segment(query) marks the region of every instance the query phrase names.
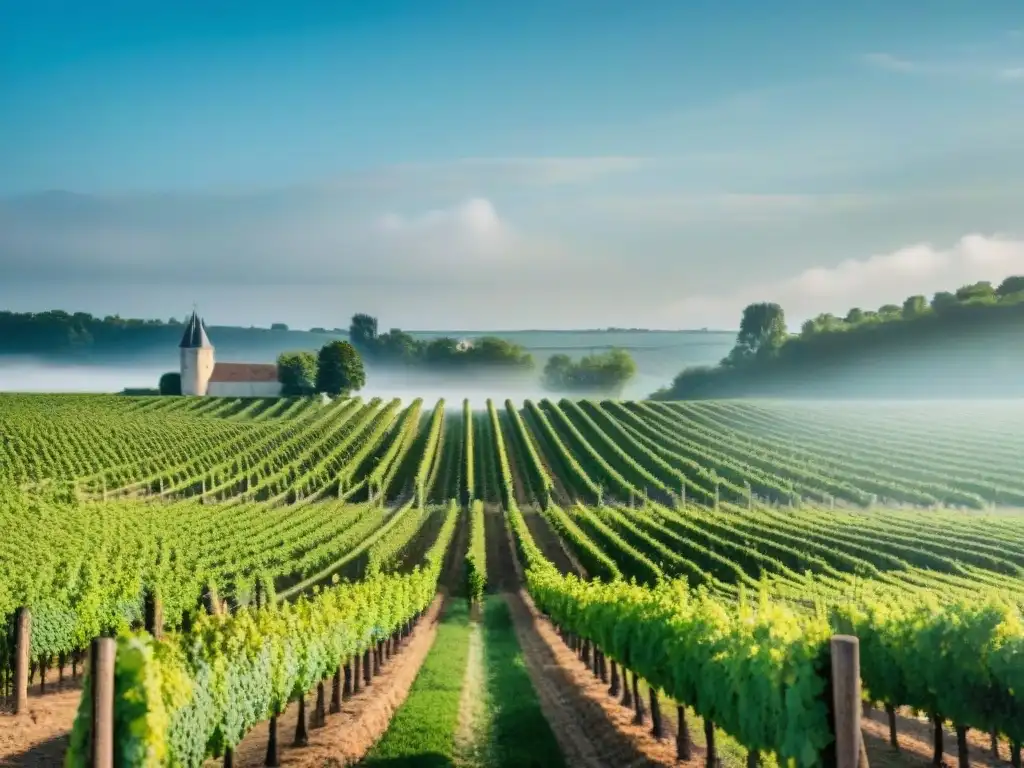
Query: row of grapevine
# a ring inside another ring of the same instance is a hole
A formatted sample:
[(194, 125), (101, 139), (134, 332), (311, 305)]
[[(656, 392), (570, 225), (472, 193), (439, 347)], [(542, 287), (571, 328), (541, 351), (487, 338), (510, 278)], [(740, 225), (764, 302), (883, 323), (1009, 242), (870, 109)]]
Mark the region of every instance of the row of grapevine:
[[(434, 598), (443, 558), (452, 537), (457, 516), (451, 513), (422, 567), (403, 575), (377, 575), (360, 582), (335, 585), (312, 597), (272, 608), (246, 608), (227, 615), (202, 615), (189, 631), (156, 641), (147, 634), (121, 635), (117, 641), (114, 707), (117, 741), (115, 763), (129, 765), (200, 765), (205, 758), (236, 747), (249, 729), (263, 721), (281, 715), (289, 701), (299, 698), (318, 683), (334, 675), (352, 659), (360, 657), (416, 619)], [(67, 757), (68, 766), (87, 765), (92, 698), (87, 678)]]

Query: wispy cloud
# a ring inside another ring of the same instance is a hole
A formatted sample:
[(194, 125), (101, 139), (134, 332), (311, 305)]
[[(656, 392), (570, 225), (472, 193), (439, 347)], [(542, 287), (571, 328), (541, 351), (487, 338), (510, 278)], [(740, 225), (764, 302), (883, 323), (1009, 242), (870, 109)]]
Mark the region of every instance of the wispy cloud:
[(928, 71), (932, 71), (932, 67), (921, 63), (887, 53), (879, 52), (866, 53), (862, 58), (865, 63), (873, 67), (894, 72), (915, 73)]
[(1006, 81), (1024, 80), (1024, 66), (1016, 61), (1010, 62), (973, 58), (926, 59), (913, 59), (885, 52), (873, 52), (862, 55), (861, 59), (868, 66), (878, 70), (909, 75), (913, 75)]

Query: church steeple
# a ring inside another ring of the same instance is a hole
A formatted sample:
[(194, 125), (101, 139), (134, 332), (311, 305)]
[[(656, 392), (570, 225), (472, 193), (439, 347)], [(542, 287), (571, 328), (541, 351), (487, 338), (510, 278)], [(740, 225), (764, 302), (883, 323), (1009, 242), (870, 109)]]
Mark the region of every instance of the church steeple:
[(194, 309), (193, 313), (186, 324), (185, 331), (179, 345), (180, 349), (212, 348), (206, 330), (205, 324)]

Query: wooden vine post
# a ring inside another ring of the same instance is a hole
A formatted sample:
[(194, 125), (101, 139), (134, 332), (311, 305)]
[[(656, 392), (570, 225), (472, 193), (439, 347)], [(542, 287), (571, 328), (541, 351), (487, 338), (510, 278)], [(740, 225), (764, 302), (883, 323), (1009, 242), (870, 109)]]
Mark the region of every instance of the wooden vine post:
[(835, 740), (829, 749), (834, 749), (834, 760), (825, 760), (826, 765), (834, 764), (836, 768), (869, 768), (861, 730), (861, 690), (858, 637), (846, 635), (836, 635), (830, 639), (831, 675), (831, 699), (830, 704)]
[(113, 768), (114, 742), (114, 680), (116, 649), (116, 641), (112, 638), (97, 638), (92, 641), (89, 673), (91, 677), (92, 715), (89, 738), (89, 759), (91, 768)]
[(28, 713), (28, 687), (30, 667), (31, 619), (31, 611), (26, 605), (18, 609), (16, 616), (15, 658), (14, 669), (14, 693), (15, 701), (14, 714), (20, 714)]

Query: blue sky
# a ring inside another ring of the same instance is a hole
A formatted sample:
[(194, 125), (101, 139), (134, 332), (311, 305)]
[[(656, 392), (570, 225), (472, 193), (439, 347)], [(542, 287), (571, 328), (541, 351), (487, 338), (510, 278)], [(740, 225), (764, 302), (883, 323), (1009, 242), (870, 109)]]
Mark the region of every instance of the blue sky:
[(64, 308), (138, 315), (179, 315), (197, 299), (214, 322), (340, 325), (355, 311), (373, 311), (384, 325), (411, 327), (731, 326), (748, 300), (779, 299), (795, 322), (813, 312), (868, 305), (1024, 270), (1020, 198), (1024, 188), (1024, 9), (1019, 2), (715, 2), (559, 0), (544, 2), (69, 2), (0, 0), (0, 269), (0, 305), (18, 309)]

